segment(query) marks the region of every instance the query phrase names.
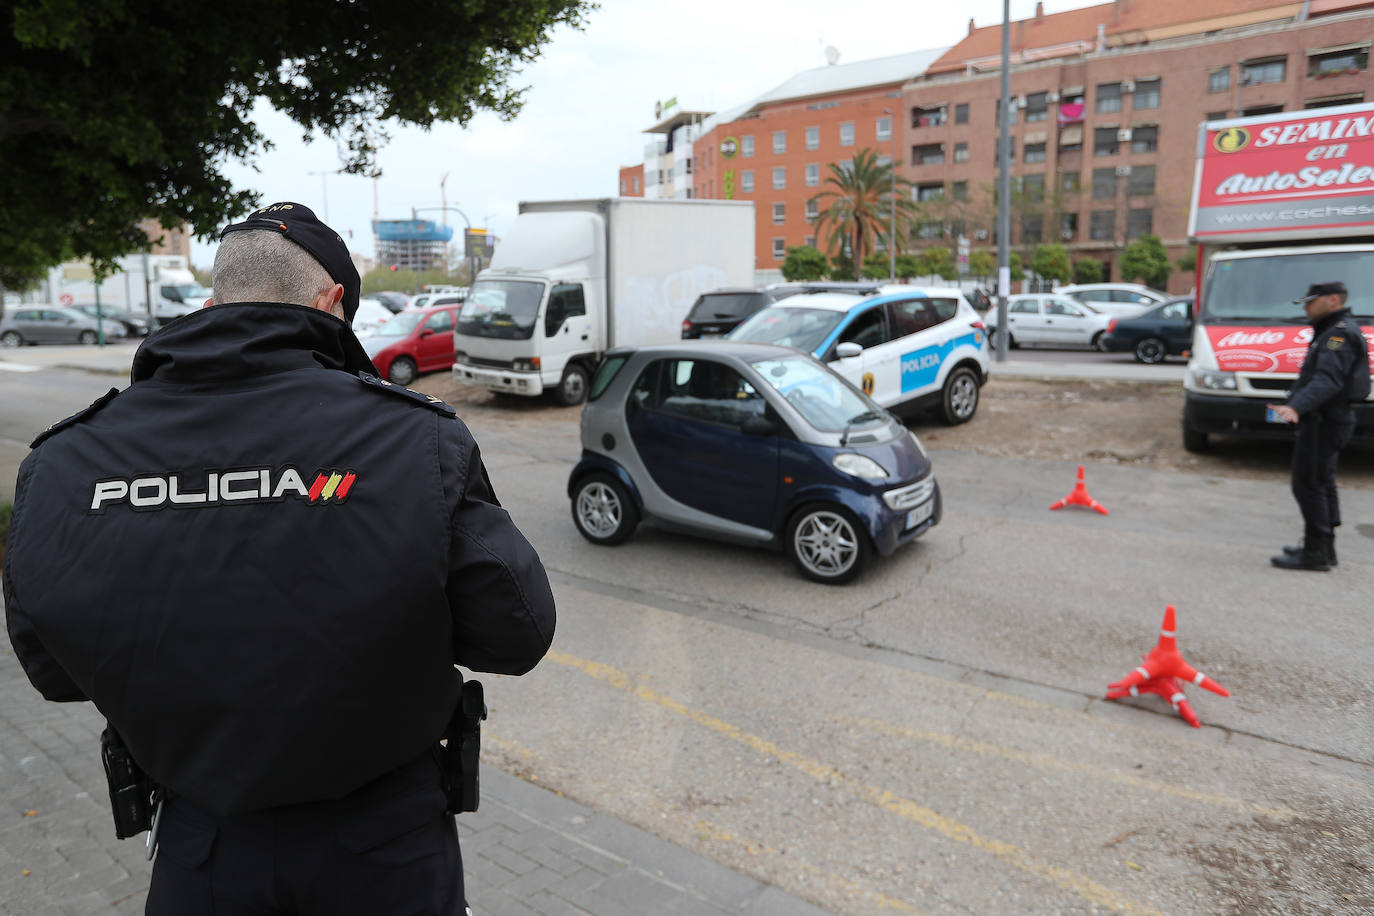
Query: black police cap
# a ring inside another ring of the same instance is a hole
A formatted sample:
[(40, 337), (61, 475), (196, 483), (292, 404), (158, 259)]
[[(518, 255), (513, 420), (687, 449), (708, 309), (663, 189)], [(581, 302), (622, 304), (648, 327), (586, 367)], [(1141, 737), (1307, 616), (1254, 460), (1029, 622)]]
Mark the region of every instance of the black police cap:
[(347, 321), (351, 324), (359, 306), (361, 280), (345, 244), (340, 236), (317, 218), (310, 208), (294, 202), (278, 202), (257, 210), (243, 221), (227, 226), (220, 235), (221, 239), (230, 232), (244, 230), (277, 231), (306, 250), (322, 265), (332, 279), (344, 287), (344, 293), (341, 303)]
[(1347, 295), (1347, 287), (1342, 281), (1311, 284), (1303, 297), (1294, 300), (1294, 304), (1304, 304), (1320, 296), (1336, 294)]

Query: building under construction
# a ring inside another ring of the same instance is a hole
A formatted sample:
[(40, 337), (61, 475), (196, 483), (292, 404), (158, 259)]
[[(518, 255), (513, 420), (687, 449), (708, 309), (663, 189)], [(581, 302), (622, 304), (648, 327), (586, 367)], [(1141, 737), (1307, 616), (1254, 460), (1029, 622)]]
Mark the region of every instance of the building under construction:
[(451, 227), (428, 220), (411, 219), (407, 220), (372, 220), (378, 263), (400, 270), (424, 271), (444, 268), (447, 261), (447, 245), (451, 241), (454, 231)]

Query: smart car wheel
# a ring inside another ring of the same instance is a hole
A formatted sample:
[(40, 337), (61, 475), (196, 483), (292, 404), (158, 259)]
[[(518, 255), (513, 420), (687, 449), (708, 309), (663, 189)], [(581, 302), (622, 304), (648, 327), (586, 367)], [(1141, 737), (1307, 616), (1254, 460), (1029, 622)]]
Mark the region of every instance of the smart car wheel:
[(388, 375), (389, 380), (395, 384), (404, 386), (409, 384), (417, 377), (417, 370), (415, 362), (408, 357), (402, 356), (393, 360), (389, 368)]
[(588, 379), (586, 371), (580, 364), (569, 364), (565, 369), (559, 384), (554, 392), (554, 399), (559, 406), (575, 406), (585, 401), (588, 385)]
[(1156, 364), (1163, 361), (1167, 353), (1167, 346), (1163, 340), (1153, 337), (1148, 337), (1139, 341), (1136, 345), (1134, 352), (1135, 357), (1139, 362), (1147, 364)]
[(85, 330), (79, 333), (78, 340), (81, 345), (93, 345), (97, 343), (97, 336), (96, 332), (89, 330)]
[(572, 499), (572, 514), (574, 522), (580, 533), (591, 542), (607, 546), (617, 545), (629, 538), (639, 521), (639, 513), (627, 489), (610, 474), (596, 473), (583, 478), (576, 486)]
[(837, 506), (818, 505), (804, 508), (794, 516), (787, 529), (786, 546), (793, 561), (803, 575), (811, 580), (828, 584), (843, 584), (855, 578), (867, 563), (871, 550), (867, 536), (849, 512)]
[(947, 424), (955, 425), (967, 422), (975, 413), (979, 399), (979, 389), (978, 380), (973, 370), (966, 366), (962, 366), (953, 370), (947, 379), (942, 393), (941, 404), (942, 415)]
[(0, 344), (7, 348), (17, 348), (23, 344), (23, 339), (19, 332), (11, 330), (3, 333), (0, 337)]

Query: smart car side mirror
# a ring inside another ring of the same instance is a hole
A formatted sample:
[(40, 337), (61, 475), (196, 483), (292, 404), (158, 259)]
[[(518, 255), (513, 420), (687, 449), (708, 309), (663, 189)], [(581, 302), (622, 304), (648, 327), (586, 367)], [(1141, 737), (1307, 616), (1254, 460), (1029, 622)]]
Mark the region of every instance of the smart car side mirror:
[(777, 431), (777, 425), (773, 421), (763, 416), (755, 415), (746, 419), (741, 426), (741, 431), (747, 435), (766, 436), (771, 435)]
[(835, 351), (837, 358), (851, 358), (861, 354), (863, 347), (855, 342), (844, 342), (838, 344)]

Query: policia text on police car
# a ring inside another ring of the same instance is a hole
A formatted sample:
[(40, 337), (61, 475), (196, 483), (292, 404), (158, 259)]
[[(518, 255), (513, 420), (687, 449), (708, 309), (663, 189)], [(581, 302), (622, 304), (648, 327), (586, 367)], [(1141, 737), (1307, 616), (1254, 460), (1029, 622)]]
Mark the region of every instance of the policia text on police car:
[(475, 731), (485, 708), (454, 667), (513, 675), (529, 672), (552, 644), (554, 602), (540, 559), (496, 498), (474, 438), (447, 404), (380, 380), (348, 325), (358, 305), (359, 279), (343, 241), (305, 206), (287, 202), (267, 207), (225, 230), (215, 259), (212, 301), (150, 335), (133, 357), (132, 383), (41, 435), (19, 471), (3, 581), (9, 637), (30, 680), (48, 700), (92, 700), (112, 726), (106, 744), (145, 776), (115, 763), (122, 801), (159, 800), (158, 845), (146, 910), (150, 914), (457, 914), (463, 911), (462, 869), (453, 810), (475, 802), (475, 782), (453, 779), (455, 760), (476, 762)]

